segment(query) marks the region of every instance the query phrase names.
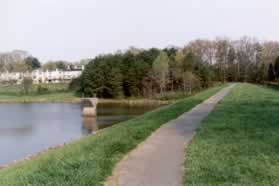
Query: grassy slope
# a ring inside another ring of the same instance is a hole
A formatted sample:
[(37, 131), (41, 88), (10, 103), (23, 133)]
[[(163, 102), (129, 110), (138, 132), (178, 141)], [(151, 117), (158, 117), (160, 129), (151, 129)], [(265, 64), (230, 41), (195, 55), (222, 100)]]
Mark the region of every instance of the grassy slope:
[(68, 90), (68, 84), (44, 84), (40, 86), (47, 88), (48, 92), (42, 94), (38, 94), (37, 91), (37, 85), (33, 85), (29, 95), (22, 95), (22, 89), (20, 85), (13, 85), (5, 86), (1, 85), (0, 88), (0, 103), (7, 102), (52, 102), (77, 101), (80, 99), (75, 96), (73, 92), (69, 91)]
[(216, 108), (203, 123), (197, 132), (191, 144), (187, 150), (186, 170), (184, 182), (185, 185), (275, 185), (279, 185), (279, 116), (279, 89), (275, 89), (259, 86), (247, 84), (239, 84), (233, 90)]
[(102, 183), (111, 173), (114, 165), (128, 152), (145, 139), (156, 129), (168, 121), (175, 118), (192, 108), (220, 90), (222, 86), (212, 88), (197, 94), (196, 95), (182, 100), (175, 103), (145, 114), (144, 115), (103, 130), (95, 135), (89, 136), (58, 149), (49, 152), (39, 156), (31, 161), (22, 163), (10, 168), (6, 169), (0, 171), (0, 185), (85, 185), (102, 185)]

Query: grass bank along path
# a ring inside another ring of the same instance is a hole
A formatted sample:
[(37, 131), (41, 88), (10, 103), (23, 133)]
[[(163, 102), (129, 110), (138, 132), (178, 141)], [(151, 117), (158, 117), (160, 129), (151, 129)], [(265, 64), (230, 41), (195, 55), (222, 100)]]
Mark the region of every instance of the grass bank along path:
[(194, 131), (199, 124), (211, 111), (218, 102), (223, 99), (224, 96), (227, 95), (234, 85), (225, 88), (209, 99), (193, 108), (191, 111), (183, 114), (178, 118), (164, 125), (150, 136), (150, 137), (135, 150), (126, 156), (116, 167), (114, 171), (113, 176), (108, 179), (106, 186), (178, 186), (182, 185), (183, 171), (182, 169), (185, 155), (184, 148), (185, 143), (187, 144), (191, 139)]
[(257, 186), (270, 185), (279, 185), (279, 88), (266, 87), (248, 84), (238, 84), (233, 90), (230, 95), (223, 100), (201, 125), (191, 144), (187, 149), (187, 159), (185, 164), (186, 168), (184, 184), (187, 185), (249, 185)]
[(176, 118), (183, 113), (188, 111), (192, 108), (210, 97), (223, 88), (225, 86), (218, 86), (201, 92), (195, 95), (176, 102), (176, 103), (163, 107), (130, 120), (118, 124), (106, 129), (100, 131), (96, 134), (71, 143), (61, 148), (43, 154), (30, 161), (21, 163), (6, 169), (0, 170), (0, 185), (10, 186), (11, 185), (55, 185), (59, 186), (68, 185), (81, 186), (86, 185), (99, 186), (103, 184), (107, 177), (112, 174), (112, 170), (116, 163), (123, 158), (123, 156), (136, 147), (140, 143), (146, 139), (151, 133), (165, 123)]

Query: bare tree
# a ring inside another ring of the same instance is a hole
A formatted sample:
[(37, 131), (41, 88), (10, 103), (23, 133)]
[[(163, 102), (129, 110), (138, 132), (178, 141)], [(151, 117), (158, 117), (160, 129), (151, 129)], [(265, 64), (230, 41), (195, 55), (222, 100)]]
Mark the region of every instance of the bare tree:
[(258, 46), (258, 42), (256, 39), (247, 37), (244, 37), (237, 41), (235, 41), (235, 46), (237, 53), (237, 58), (239, 73), (239, 80), (241, 81), (245, 81), (245, 83), (248, 79), (248, 75), (249, 69), (251, 69), (256, 63), (256, 57), (258, 53), (257, 46)]
[(0, 71), (12, 71), (16, 70), (14, 68), (16, 64), (17, 63), (21, 62), (26, 58), (29, 56), (28, 52), (19, 50), (15, 50), (11, 52), (1, 53), (0, 54)]
[(279, 55), (279, 42), (275, 41), (267, 41), (263, 43), (262, 44), (262, 49), (263, 47), (262, 55), (262, 59), (265, 64), (268, 65), (274, 62)]
[(216, 44), (217, 51), (216, 52), (216, 60), (219, 73), (219, 79), (225, 82), (227, 77), (226, 72), (228, 65), (228, 56), (230, 48), (230, 41), (227, 39), (217, 39)]
[(214, 59), (216, 54), (216, 41), (204, 40), (199, 39), (193, 41), (188, 44), (187, 48), (189, 48), (198, 59), (200, 61), (198, 62), (207, 63), (211, 65), (214, 63)]

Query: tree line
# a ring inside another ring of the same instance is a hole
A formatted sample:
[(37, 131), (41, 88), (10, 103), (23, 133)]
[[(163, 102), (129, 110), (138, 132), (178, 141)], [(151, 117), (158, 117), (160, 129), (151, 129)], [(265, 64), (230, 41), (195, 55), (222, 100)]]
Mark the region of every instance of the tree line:
[(0, 54), (0, 72), (7, 72), (5, 71), (12, 72), (20, 72), (31, 71), (41, 67), (41, 62), (36, 58), (29, 54), (28, 52), (19, 50), (15, 50), (11, 52), (1, 53)]
[(233, 40), (226, 38), (218, 38), (214, 40), (204, 40), (200, 39), (192, 41), (183, 47), (168, 47), (164, 49), (151, 48), (147, 50), (135, 48), (131, 48), (125, 51), (120, 51), (111, 54), (99, 55), (88, 63), (81, 77), (74, 80), (70, 86), (83, 96), (113, 97), (151, 97), (159, 93), (182, 91), (191, 93), (195, 89), (205, 88), (211, 86), (215, 81), (228, 82), (242, 82), (263, 83), (267, 81), (272, 81), (279, 80), (279, 42), (273, 41), (269, 41), (261, 42), (254, 38), (244, 37), (237, 40)]
[(118, 52), (114, 54), (101, 55), (92, 60), (86, 67), (81, 77), (72, 82), (72, 86), (76, 88), (78, 92), (85, 96), (112, 97), (151, 97), (158, 93), (163, 93), (169, 91), (174, 91), (181, 90), (191, 92), (194, 88), (207, 87), (212, 85), (214, 75), (212, 67), (209, 64), (201, 63), (191, 51), (187, 49), (180, 50), (177, 48), (168, 48), (161, 50), (154, 48), (147, 50), (132, 48), (125, 52)]

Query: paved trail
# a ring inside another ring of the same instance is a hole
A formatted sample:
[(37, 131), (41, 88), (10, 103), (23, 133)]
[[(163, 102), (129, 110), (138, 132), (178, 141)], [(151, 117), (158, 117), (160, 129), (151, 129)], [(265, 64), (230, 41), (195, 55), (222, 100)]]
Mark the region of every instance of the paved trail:
[(185, 146), (189, 143), (193, 136), (195, 130), (203, 119), (214, 109), (215, 105), (227, 95), (234, 85), (232, 85), (223, 89), (207, 100), (193, 108), (191, 111), (185, 113), (176, 119), (164, 125), (156, 131), (144, 142), (131, 152), (122, 160), (117, 165), (113, 172), (113, 176), (110, 177), (105, 184), (105, 186), (182, 186), (183, 169), (183, 165), (185, 158)]

